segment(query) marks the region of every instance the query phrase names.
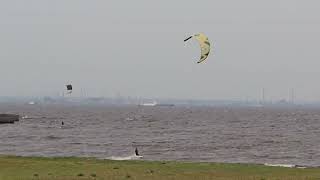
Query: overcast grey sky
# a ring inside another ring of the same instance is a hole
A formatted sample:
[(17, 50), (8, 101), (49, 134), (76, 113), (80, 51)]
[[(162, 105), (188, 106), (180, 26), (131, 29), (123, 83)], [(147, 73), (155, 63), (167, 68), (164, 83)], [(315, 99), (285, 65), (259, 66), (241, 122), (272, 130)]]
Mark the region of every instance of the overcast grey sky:
[[(211, 0), (160, 0), (156, 1), (144, 0), (127, 1), (121, 0), (0, 0), (0, 80), (1, 84), (0, 95), (18, 96), (53, 95), (64, 90), (65, 83), (72, 83), (75, 88), (74, 95), (80, 95), (80, 89), (85, 89), (91, 96), (113, 96), (117, 93), (126, 96), (185, 98), (222, 99), (260, 98), (262, 86), (266, 89), (266, 97), (272, 99), (287, 98), (289, 88), (294, 87), (298, 100), (320, 100), (320, 84), (318, 78), (320, 74), (320, 1), (312, 0)], [(185, 44), (182, 39), (196, 32), (205, 32), (214, 45), (213, 52), (205, 63), (195, 64), (199, 57), (199, 48), (197, 43), (192, 41)]]

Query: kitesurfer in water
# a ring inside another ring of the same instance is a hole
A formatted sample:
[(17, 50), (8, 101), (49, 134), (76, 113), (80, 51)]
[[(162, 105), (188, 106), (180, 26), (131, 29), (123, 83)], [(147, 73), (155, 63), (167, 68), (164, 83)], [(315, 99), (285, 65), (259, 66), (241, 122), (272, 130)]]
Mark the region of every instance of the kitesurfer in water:
[(137, 148), (135, 148), (135, 154), (136, 156), (140, 156)]

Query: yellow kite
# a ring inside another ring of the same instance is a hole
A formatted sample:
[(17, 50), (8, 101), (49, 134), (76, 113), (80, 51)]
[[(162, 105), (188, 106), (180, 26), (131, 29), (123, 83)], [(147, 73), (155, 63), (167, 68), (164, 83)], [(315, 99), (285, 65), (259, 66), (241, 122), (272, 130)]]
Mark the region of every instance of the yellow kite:
[(201, 55), (200, 60), (196, 63), (200, 63), (207, 59), (208, 56), (210, 52), (210, 43), (207, 36), (202, 33), (200, 33), (189, 37), (183, 41), (185, 42), (194, 37), (196, 39), (197, 39), (200, 45), (201, 51)]

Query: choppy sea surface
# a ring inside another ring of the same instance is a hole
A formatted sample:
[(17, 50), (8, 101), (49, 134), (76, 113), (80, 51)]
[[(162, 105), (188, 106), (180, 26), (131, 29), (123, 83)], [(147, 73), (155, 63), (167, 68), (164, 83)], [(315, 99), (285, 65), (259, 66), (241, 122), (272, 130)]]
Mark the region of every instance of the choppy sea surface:
[(277, 108), (255, 107), (146, 107), (130, 106), (126, 107), (94, 106), (48, 105), (44, 106), (36, 105), (8, 105), (0, 104), (0, 113), (15, 113), (28, 117), (13, 124), (0, 124), (0, 154), (4, 154), (28, 156), (74, 156), (103, 158), (118, 157), (126, 157), (132, 155), (136, 146), (145, 160), (170, 160), (245, 163), (270, 163), (293, 164), (316, 166), (320, 166), (320, 109), (312, 108)]

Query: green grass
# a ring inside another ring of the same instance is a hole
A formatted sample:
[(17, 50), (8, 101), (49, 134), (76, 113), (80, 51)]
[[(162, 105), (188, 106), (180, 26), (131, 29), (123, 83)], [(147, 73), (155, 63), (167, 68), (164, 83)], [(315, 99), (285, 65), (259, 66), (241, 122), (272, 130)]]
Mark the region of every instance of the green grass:
[(189, 180), (193, 179), (206, 180), (226, 180), (230, 179), (245, 180), (295, 180), (299, 179), (308, 180), (320, 180), (320, 168), (301, 169), (274, 167), (268, 167), (260, 165), (240, 164), (203, 163), (169, 162), (137, 161), (122, 161), (100, 160), (89, 158), (51, 158), (29, 157), (0, 156), (0, 180), (40, 179), (47, 180), (53, 179), (58, 180), (67, 180), (78, 179), (83, 180), (87, 179), (134, 180)]

